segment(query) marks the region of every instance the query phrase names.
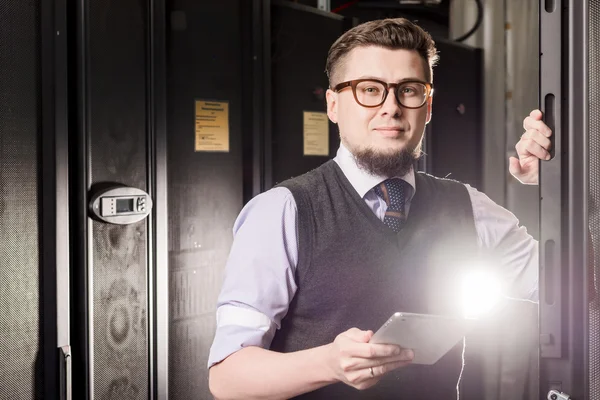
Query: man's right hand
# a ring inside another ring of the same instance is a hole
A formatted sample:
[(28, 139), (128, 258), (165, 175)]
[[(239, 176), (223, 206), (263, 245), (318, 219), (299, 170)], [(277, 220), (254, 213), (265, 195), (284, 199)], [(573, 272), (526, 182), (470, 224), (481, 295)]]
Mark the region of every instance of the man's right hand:
[(413, 351), (394, 345), (368, 343), (373, 335), (373, 331), (364, 331), (353, 328), (338, 335), (330, 347), (328, 364), (337, 379), (346, 384), (360, 390), (368, 388), (374, 385), (388, 372), (411, 363), (414, 356)]

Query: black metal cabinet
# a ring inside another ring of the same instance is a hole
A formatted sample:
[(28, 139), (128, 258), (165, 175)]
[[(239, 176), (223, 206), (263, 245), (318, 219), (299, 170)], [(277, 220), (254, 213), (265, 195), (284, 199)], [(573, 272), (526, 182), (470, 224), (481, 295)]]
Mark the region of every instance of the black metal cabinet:
[(600, 38), (600, 6), (597, 2), (563, 1), (540, 3), (540, 105), (545, 122), (554, 130), (552, 160), (542, 163), (540, 177), (540, 397), (586, 399), (597, 399), (600, 392), (600, 359), (598, 350), (600, 330), (600, 298), (598, 290), (599, 218), (600, 175), (598, 129), (600, 122), (598, 114), (600, 88), (599, 83), (598, 42)]
[[(156, 296), (160, 273), (166, 257), (162, 243), (165, 239), (165, 141), (165, 41), (164, 2), (158, 1), (79, 0), (69, 3), (68, 25), (69, 51), (67, 58), (69, 73), (70, 194), (71, 234), (71, 333), (74, 397), (84, 399), (154, 398), (166, 386), (160, 365), (166, 362), (163, 346), (166, 336), (157, 322), (166, 316), (160, 309), (161, 299)], [(141, 221), (125, 225), (112, 224), (92, 219), (89, 204), (94, 192), (108, 185), (123, 185), (143, 190), (154, 200), (153, 212)]]
[(60, 1), (52, 2), (31, 1), (24, 4), (1, 0), (0, 62), (0, 306), (3, 311), (0, 320), (0, 349), (4, 355), (0, 361), (0, 399), (71, 398), (68, 383), (69, 361), (68, 274), (69, 266), (67, 198), (67, 140), (64, 115), (65, 79), (63, 64), (59, 60), (66, 47), (64, 4)]

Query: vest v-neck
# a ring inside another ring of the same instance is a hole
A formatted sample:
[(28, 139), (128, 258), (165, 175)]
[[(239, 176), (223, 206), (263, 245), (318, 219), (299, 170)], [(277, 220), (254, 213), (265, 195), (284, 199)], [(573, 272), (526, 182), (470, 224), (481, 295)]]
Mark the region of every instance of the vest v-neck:
[[(353, 200), (360, 210), (372, 224), (392, 242), (397, 242), (406, 235), (403, 232), (407, 231), (407, 228), (413, 225), (413, 221), (419, 217), (422, 211), (420, 191), (417, 190), (411, 201), (410, 209), (403, 227), (397, 234), (380, 219), (375, 214), (366, 203), (364, 199), (360, 197), (339, 166), (333, 161), (329, 161), (335, 173), (336, 178), (341, 185)], [(418, 188), (419, 174), (415, 174), (415, 186)]]

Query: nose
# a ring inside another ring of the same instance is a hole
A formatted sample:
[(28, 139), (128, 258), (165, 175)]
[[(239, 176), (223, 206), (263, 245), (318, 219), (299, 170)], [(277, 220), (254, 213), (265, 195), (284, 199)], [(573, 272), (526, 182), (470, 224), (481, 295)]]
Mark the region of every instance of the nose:
[(396, 87), (391, 87), (389, 91), (385, 101), (381, 107), (381, 111), (382, 115), (391, 115), (395, 117), (397, 116), (399, 117), (402, 113), (402, 108), (398, 102), (395, 93), (397, 89)]

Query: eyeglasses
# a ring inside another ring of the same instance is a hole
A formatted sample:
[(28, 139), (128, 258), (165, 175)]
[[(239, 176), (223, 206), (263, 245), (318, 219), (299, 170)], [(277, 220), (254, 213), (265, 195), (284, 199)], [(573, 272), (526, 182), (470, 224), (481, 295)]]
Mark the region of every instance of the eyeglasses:
[(340, 83), (334, 87), (334, 92), (339, 92), (347, 87), (351, 87), (354, 97), (358, 104), (364, 107), (371, 108), (381, 106), (386, 101), (389, 91), (394, 91), (397, 102), (405, 108), (412, 109), (416, 109), (422, 107), (433, 94), (433, 84), (420, 81), (405, 81), (398, 83), (387, 83), (373, 79), (358, 79)]

